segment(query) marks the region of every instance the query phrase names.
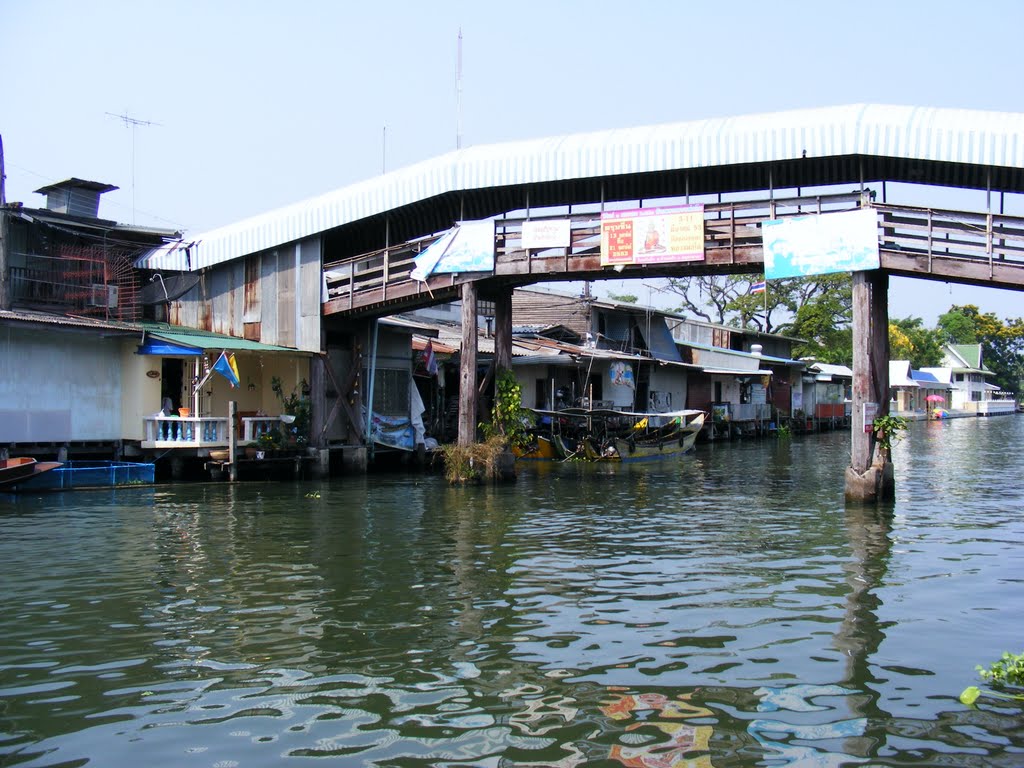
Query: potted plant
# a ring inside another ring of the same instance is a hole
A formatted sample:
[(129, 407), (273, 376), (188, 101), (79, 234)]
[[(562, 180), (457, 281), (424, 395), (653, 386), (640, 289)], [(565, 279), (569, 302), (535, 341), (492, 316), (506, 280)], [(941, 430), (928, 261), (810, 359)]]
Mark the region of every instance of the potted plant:
[[(308, 442), (310, 425), (311, 405), (309, 398), (294, 389), (289, 395), (284, 394), (281, 378), (274, 376), (271, 381), (271, 387), (281, 404), (282, 414), (289, 418), (282, 418), (283, 427), (282, 444), (302, 446)], [(306, 393), (308, 386), (304, 379), (301, 383), (301, 392)]]
[(281, 432), (275, 428), (267, 431), (261, 434), (256, 441), (258, 449), (268, 453), (278, 450), (282, 444), (282, 439)]

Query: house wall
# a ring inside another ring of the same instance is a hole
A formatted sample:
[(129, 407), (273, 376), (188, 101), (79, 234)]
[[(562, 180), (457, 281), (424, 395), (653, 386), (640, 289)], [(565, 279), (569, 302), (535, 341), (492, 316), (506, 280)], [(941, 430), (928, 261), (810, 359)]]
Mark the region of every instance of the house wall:
[(714, 375), (711, 377), (712, 385), (712, 393), (714, 393), (716, 383), (721, 383), (721, 387), (722, 397), (714, 402), (726, 402), (739, 404), (740, 400), (740, 384), (738, 380), (735, 376), (720, 376)]
[(607, 311), (599, 311), (598, 316), (598, 326), (599, 332), (602, 337), (599, 341), (601, 346), (623, 349), (627, 348), (630, 337), (631, 324), (629, 315)]
[(686, 409), (687, 397), (687, 374), (684, 369), (665, 366), (667, 367), (654, 369), (650, 375), (648, 403), (646, 407), (648, 411), (672, 411)]
[(602, 384), (602, 400), (611, 402), (611, 407), (620, 410), (633, 410), (635, 406), (636, 386), (638, 375), (636, 363), (621, 361), (616, 361), (599, 366), (595, 366), (595, 371), (604, 376)]
[[(952, 408), (957, 409), (968, 409), (968, 403), (991, 399), (991, 392), (985, 387), (985, 378), (983, 374), (978, 373), (954, 371), (952, 375)], [(957, 380), (959, 376), (963, 380)]]
[[(410, 331), (406, 330), (398, 330), (379, 323), (377, 332), (376, 359), (374, 375), (373, 412), (392, 417), (409, 416), (409, 388), (413, 367), (413, 357)], [(369, 393), (370, 366), (374, 364), (371, 358), (373, 348), (372, 335), (364, 349), (368, 352), (364, 358), (364, 382), (362, 392)], [(368, 395), (365, 404), (370, 404)]]
[(21, 442), (111, 441), (121, 437), (122, 385), (120, 374), (122, 349), (119, 340), (69, 332), (51, 332), (6, 326), (0, 328), (0, 359), (5, 363), (0, 369), (0, 443)]
[(514, 374), (521, 387), (521, 402), (523, 407), (544, 410), (552, 410), (551, 397), (549, 387), (549, 374), (547, 365), (539, 364), (535, 365), (514, 365)]
[(321, 297), (322, 283), (320, 239), (315, 237), (218, 265), (204, 273), (198, 285), (179, 299), (171, 303), (170, 323), (207, 330), (269, 344), (291, 347), (310, 352), (319, 352), (321, 348)]
[[(698, 409), (710, 413), (714, 403), (730, 403), (739, 404), (740, 398), (740, 385), (736, 377), (732, 376), (690, 373), (688, 377), (688, 394), (686, 402), (686, 408)], [(716, 390), (720, 390), (720, 397), (716, 399)]]
[(711, 376), (703, 373), (692, 373), (688, 375), (687, 386), (687, 397), (685, 401), (685, 407), (691, 409), (697, 409), (709, 413), (713, 395), (713, 389), (711, 381)]
[(582, 337), (592, 330), (590, 326), (591, 320), (587, 302), (581, 299), (535, 291), (523, 290), (515, 290), (512, 296), (512, 311), (515, 325), (542, 326), (557, 324), (564, 325)]
[[(121, 345), (118, 369), (121, 381), (121, 424), (123, 425), (121, 438), (127, 440), (142, 440), (144, 436), (144, 418), (160, 411), (161, 407), (161, 381), (160, 377), (162, 357), (136, 354), (138, 339)], [(153, 377), (146, 374), (150, 371), (155, 371), (158, 375)]]
[(760, 369), (761, 360), (750, 355), (730, 353), (724, 350), (707, 350), (699, 348), (692, 348), (691, 358), (694, 363), (707, 368), (716, 368), (755, 373)]

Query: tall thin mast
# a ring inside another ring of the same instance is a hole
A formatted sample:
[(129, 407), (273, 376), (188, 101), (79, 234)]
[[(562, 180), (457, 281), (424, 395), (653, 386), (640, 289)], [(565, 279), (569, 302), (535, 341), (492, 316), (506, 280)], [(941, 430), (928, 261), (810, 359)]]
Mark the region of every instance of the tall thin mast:
[(457, 100), (457, 125), (456, 148), (461, 150), (462, 142), (462, 32), (460, 26), (458, 35), (457, 52), (457, 69), (456, 78)]

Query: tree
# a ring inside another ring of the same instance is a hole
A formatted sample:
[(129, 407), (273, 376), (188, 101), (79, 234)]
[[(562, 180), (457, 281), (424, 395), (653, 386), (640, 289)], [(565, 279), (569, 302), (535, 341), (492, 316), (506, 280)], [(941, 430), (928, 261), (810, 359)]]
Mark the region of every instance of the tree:
[(978, 342), (977, 334), (976, 319), (979, 313), (977, 307), (973, 305), (968, 305), (961, 307), (954, 305), (949, 311), (938, 318), (938, 327), (943, 343), (964, 344), (972, 344)]
[(772, 314), (779, 311), (793, 312), (793, 307), (790, 294), (791, 283), (798, 281), (785, 280), (766, 282), (766, 292), (751, 293), (754, 284), (765, 281), (762, 275), (711, 275), (668, 279), (666, 290), (680, 297), (682, 301), (678, 310), (717, 324), (751, 328), (767, 333), (776, 331)]
[(793, 280), (790, 299), (794, 308), (794, 319), (789, 323), (779, 326), (778, 332), (806, 340), (794, 348), (794, 355), (800, 357), (813, 357), (821, 362), (850, 365), (852, 361), (852, 279), (848, 273), (822, 275)]
[(607, 295), (610, 301), (631, 304), (636, 304), (638, 301), (638, 296), (631, 294), (616, 294), (609, 291)]
[(942, 337), (939, 330), (926, 328), (921, 318), (908, 317), (890, 320), (889, 331), (890, 360), (909, 360), (912, 368), (916, 369), (939, 366), (942, 362)]
[(1002, 389), (1009, 391), (1020, 391), (1024, 373), (1024, 319), (1018, 318), (1002, 321), (993, 313), (981, 313), (976, 305), (954, 306), (939, 318), (939, 330), (944, 340), (950, 343), (963, 344), (981, 343), (982, 349), (982, 363), (995, 373), (995, 383)]

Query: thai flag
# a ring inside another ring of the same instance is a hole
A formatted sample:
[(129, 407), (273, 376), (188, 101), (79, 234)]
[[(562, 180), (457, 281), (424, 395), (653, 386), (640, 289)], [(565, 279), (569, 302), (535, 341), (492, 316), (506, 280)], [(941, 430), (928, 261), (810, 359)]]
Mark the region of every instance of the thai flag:
[(429, 375), (436, 376), (438, 372), (438, 368), (437, 361), (432, 348), (432, 341), (428, 340), (427, 344), (424, 350), (424, 365), (426, 370)]
[(760, 281), (752, 284), (748, 292), (752, 294), (758, 293), (762, 293), (766, 291), (766, 281)]

